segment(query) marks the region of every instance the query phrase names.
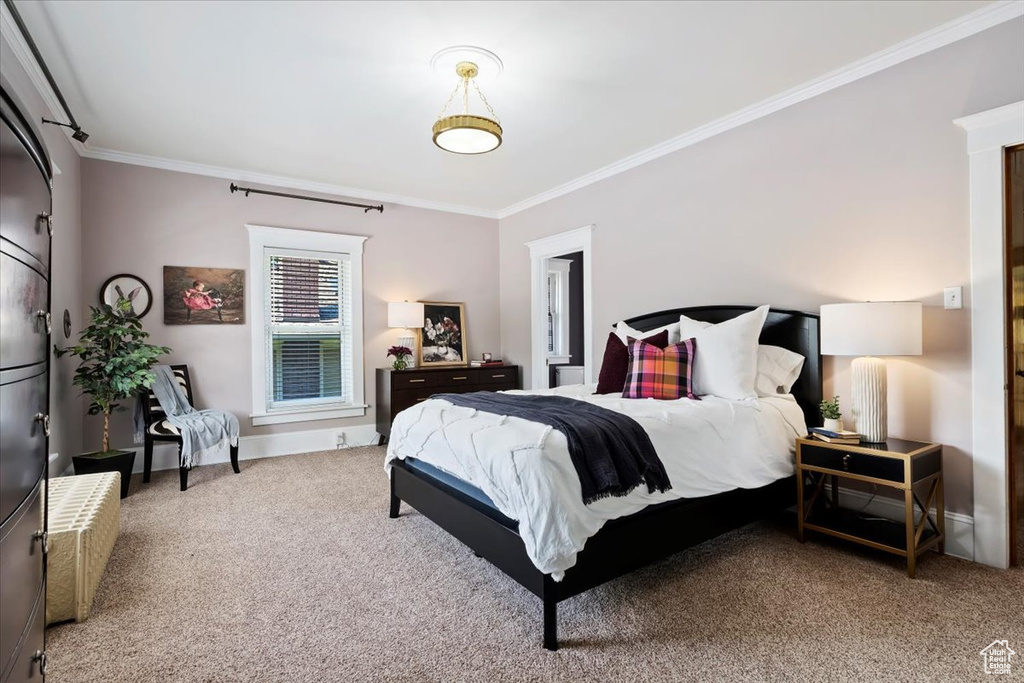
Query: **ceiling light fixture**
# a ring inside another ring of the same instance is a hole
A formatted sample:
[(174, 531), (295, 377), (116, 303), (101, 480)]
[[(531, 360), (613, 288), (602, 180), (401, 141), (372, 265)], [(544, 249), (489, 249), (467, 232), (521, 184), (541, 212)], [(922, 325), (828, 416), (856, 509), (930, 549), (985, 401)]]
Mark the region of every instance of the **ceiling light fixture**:
[[(468, 61), (461, 61), (456, 65), (455, 70), (460, 79), (441, 111), (432, 129), (434, 142), (439, 148), (452, 153), (468, 155), (480, 154), (492, 151), (501, 145), (503, 131), (496, 114), (475, 82), (479, 69), (476, 63)], [(469, 89), (471, 85), (493, 119), (469, 113)], [(463, 112), (445, 116), (446, 111), (460, 90), (462, 90)]]

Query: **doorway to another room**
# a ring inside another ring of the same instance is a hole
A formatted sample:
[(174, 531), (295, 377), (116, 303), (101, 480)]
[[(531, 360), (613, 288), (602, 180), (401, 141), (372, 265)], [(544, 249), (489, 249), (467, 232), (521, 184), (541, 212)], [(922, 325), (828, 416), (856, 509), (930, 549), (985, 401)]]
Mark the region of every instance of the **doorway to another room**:
[(549, 372), (548, 388), (560, 386), (585, 383), (584, 374), (585, 360), (583, 322), (584, 294), (583, 290), (584, 274), (583, 251), (577, 251), (547, 259), (547, 360)]
[(1007, 292), (1008, 348), (1007, 360), (1008, 414), (1010, 421), (1009, 442), (1010, 524), (1010, 565), (1017, 566), (1024, 564), (1024, 144), (1006, 148), (1005, 155)]

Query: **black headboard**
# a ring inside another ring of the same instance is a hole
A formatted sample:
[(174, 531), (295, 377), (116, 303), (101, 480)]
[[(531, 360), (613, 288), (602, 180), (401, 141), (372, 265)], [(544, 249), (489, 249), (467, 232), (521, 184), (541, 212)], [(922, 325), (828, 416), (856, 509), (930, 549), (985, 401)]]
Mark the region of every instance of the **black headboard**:
[[(770, 309), (760, 337), (760, 343), (779, 346), (803, 355), (806, 359), (800, 375), (792, 389), (792, 393), (803, 410), (808, 427), (821, 425), (819, 404), (822, 399), (822, 365), (820, 348), (819, 315), (787, 310)], [(638, 330), (645, 331), (679, 321), (680, 315), (707, 322), (716, 323), (731, 319), (757, 308), (752, 306), (702, 306), (667, 310), (626, 319), (626, 323)]]

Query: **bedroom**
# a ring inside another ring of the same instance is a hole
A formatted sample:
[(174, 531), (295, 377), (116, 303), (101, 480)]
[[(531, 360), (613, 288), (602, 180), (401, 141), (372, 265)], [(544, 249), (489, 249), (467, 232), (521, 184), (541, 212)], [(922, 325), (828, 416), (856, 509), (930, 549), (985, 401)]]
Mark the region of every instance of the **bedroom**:
[[(970, 680), (1016, 660), (1024, 641), (1021, 511), (1019, 307), (1015, 302), (1024, 130), (1024, 2), (505, 3), (3, 2), (0, 53), (4, 100), (2, 437), (3, 499), (1, 680), (122, 681), (889, 679)], [(142, 330), (160, 368), (146, 382), (120, 394), (104, 374), (84, 394), (76, 348), (89, 324)], [(858, 444), (804, 441), (832, 396)], [(623, 449), (574, 448), (599, 441), (567, 403), (630, 432)], [(587, 486), (586, 466), (622, 464), (627, 451), (640, 472), (620, 489)], [(842, 509), (898, 538), (887, 546), (862, 528), (837, 538), (816, 522)], [(223, 440), (178, 435), (192, 405), (225, 424)], [(533, 486), (507, 483), (523, 437), (536, 442)], [(26, 215), (17, 154), (48, 203)], [(28, 214), (32, 245), (11, 236)], [(121, 404), (105, 421), (96, 400)], [(789, 364), (777, 379), (763, 356)], [(87, 482), (101, 494), (62, 494)], [(664, 339), (630, 342), (668, 325)], [(31, 316), (23, 331), (8, 308)], [(593, 394), (607, 372), (611, 393)], [(870, 380), (886, 371), (887, 392)]]

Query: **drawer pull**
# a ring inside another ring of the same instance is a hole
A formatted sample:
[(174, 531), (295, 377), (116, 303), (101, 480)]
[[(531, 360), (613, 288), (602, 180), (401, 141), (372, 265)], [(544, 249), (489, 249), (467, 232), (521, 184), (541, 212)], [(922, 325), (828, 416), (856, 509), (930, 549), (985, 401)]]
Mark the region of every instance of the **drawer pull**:
[(47, 666), (47, 657), (45, 652), (41, 650), (36, 650), (32, 656), (32, 662), (38, 664), (39, 675), (45, 677)]
[(421, 383), (425, 382), (425, 379), (410, 379), (409, 378), (408, 383)]
[(415, 400), (418, 404), (418, 402), (422, 402), (429, 399), (425, 398), (419, 398)]
[(849, 467), (851, 458), (851, 454), (844, 454), (842, 461), (842, 466), (845, 471), (849, 471)]
[(42, 423), (44, 433), (46, 437), (50, 437), (50, 415), (42, 413), (37, 413), (34, 417), (34, 421)]
[(495, 379), (500, 378), (504, 378), (505, 376), (505, 374), (492, 374), (491, 377)]
[(48, 554), (48, 532), (45, 530), (39, 530), (34, 533), (32, 537), (34, 541), (40, 541), (44, 555)]
[(45, 321), (45, 328), (48, 335), (51, 333), (52, 325), (52, 320), (51, 313), (47, 311), (40, 310), (35, 313), (35, 316)]
[(465, 376), (456, 376), (458, 377), (454, 377), (450, 378), (454, 381), (465, 380), (468, 378)]
[(38, 220), (46, 223), (47, 231), (48, 234), (51, 238), (53, 235), (53, 228), (52, 215), (48, 212), (45, 211), (38, 214)]

